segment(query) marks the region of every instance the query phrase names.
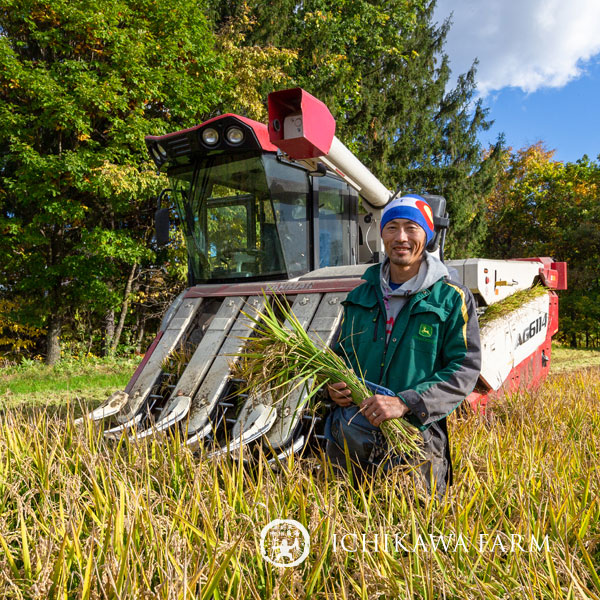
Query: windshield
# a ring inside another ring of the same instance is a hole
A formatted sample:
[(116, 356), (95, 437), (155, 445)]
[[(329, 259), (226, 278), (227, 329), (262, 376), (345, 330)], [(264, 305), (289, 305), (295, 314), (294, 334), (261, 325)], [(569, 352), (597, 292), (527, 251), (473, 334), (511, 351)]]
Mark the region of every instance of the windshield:
[(194, 283), (253, 278), (284, 278), (297, 276), (309, 271), (309, 233), (307, 209), (308, 177), (304, 170), (282, 164), (274, 156), (251, 152), (243, 154), (214, 156), (203, 158), (186, 170), (169, 173), (175, 201), (182, 224)]

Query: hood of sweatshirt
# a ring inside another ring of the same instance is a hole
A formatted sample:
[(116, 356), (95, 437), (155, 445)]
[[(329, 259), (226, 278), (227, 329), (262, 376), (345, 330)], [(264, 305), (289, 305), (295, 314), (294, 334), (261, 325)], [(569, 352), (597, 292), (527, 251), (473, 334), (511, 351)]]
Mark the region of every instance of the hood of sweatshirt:
[(385, 258), (380, 270), (380, 279), (381, 287), (384, 298), (395, 296), (403, 297), (415, 295), (422, 290), (428, 288), (436, 282), (444, 277), (448, 277), (449, 273), (447, 267), (435, 256), (425, 251), (425, 258), (421, 263), (418, 273), (395, 290), (392, 290), (389, 284), (390, 276), (390, 262), (388, 257)]
[(395, 321), (399, 313), (407, 302), (409, 297), (414, 295), (422, 290), (430, 287), (439, 280), (449, 276), (448, 269), (437, 256), (425, 252), (425, 257), (421, 264), (417, 274), (394, 290), (389, 286), (390, 274), (390, 262), (388, 257), (385, 258), (380, 270), (380, 284), (387, 315), (386, 324), (386, 332), (389, 337)]

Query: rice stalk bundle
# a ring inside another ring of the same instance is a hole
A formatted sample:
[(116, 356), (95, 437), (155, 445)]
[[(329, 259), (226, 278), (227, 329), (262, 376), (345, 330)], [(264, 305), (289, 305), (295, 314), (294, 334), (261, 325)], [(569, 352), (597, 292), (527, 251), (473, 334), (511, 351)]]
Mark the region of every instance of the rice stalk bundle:
[(538, 284), (532, 287), (520, 290), (500, 301), (489, 306), (479, 318), (479, 323), (480, 327), (487, 325), (501, 318), (506, 318), (509, 314), (535, 299), (548, 293), (548, 288)]
[[(235, 369), (236, 375), (247, 382), (247, 389), (275, 405), (284, 403), (294, 391), (305, 389), (303, 403), (295, 410), (301, 410), (315, 395), (321, 387), (331, 383), (344, 382), (350, 390), (353, 402), (358, 405), (373, 394), (360, 377), (346, 365), (343, 359), (324, 343), (313, 341), (291, 310), (287, 309), (278, 298), (274, 296), (274, 307), (267, 300), (265, 312), (261, 315), (247, 315), (256, 325), (255, 334), (245, 339), (245, 349), (239, 354)], [(392, 450), (401, 455), (422, 455), (418, 430), (403, 419), (391, 419), (384, 422), (380, 427)], [(277, 313), (281, 315), (282, 321), (278, 318)]]

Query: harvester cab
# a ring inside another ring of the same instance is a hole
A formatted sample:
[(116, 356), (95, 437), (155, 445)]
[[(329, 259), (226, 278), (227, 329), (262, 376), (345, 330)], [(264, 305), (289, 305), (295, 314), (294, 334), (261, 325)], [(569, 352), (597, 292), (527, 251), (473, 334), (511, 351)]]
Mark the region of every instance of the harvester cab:
[[(138, 439), (178, 426), (191, 448), (208, 444), (215, 455), (231, 451), (245, 444), (257, 443), (280, 458), (302, 449), (310, 441), (319, 440), (323, 416), (304, 405), (301, 389), (281, 407), (273, 407), (267, 399), (240, 392), (245, 386), (232, 375), (232, 362), (256, 324), (249, 314), (260, 315), (272, 296), (283, 297), (311, 337), (331, 345), (338, 329), (345, 295), (360, 283), (367, 265), (383, 258), (379, 227), (381, 211), (394, 195), (335, 137), (335, 122), (326, 106), (300, 88), (270, 94), (268, 126), (230, 113), (177, 133), (146, 137), (147, 148), (158, 169), (169, 177), (169, 203), (173, 206), (184, 235), (189, 265), (189, 286), (166, 312), (160, 330), (128, 385), (87, 416), (94, 420), (111, 419), (115, 426), (104, 432), (108, 436), (128, 435)], [(469, 399), (473, 405), (483, 404), (491, 393), (539, 382), (548, 373), (551, 337), (557, 331), (557, 298), (551, 290), (566, 287), (566, 268), (550, 259), (533, 258), (516, 261), (463, 260), (447, 262), (452, 272), (473, 291), (483, 314), (488, 306), (540, 282), (549, 290), (507, 313), (491, 327), (481, 329), (484, 367), (477, 389)], [(448, 222), (444, 197), (425, 195), (434, 213), (436, 235), (427, 250), (442, 253)], [(164, 206), (156, 213), (163, 239), (169, 227)]]
[[(306, 169), (285, 161), (275, 152), (256, 150), (226, 152), (214, 150), (183, 167), (168, 171), (172, 197), (183, 231), (188, 252), (191, 285), (203, 283), (284, 280), (301, 276), (316, 268), (356, 263), (358, 193), (338, 177), (311, 178)], [(253, 131), (249, 126), (233, 128), (249, 138)], [(209, 129), (217, 132), (218, 121)]]

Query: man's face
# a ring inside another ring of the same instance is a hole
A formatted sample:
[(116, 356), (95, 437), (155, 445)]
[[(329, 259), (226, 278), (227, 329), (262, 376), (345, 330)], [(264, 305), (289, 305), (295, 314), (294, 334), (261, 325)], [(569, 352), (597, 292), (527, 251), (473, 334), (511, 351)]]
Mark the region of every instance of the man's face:
[(421, 261), (422, 256), (426, 245), (426, 234), (423, 228), (413, 221), (406, 219), (394, 219), (385, 224), (381, 234), (386, 253), (392, 263), (401, 266), (411, 266)]

